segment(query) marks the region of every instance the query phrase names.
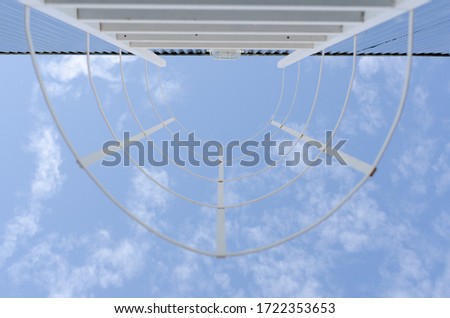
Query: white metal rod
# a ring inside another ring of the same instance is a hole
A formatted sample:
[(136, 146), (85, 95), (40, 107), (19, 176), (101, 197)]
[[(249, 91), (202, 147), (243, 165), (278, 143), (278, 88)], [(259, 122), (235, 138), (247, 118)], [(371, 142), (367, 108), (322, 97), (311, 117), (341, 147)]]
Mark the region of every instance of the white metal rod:
[[(399, 102), (396, 115), (391, 125), (390, 130), (384, 141), (374, 162), (373, 166), (376, 167), (381, 159), (389, 144), (401, 118), (402, 113), (404, 108), (410, 83), (413, 53), (414, 33), (414, 10), (409, 11), (408, 28), (408, 39), (407, 62), (403, 84), (401, 100)], [(350, 199), (367, 181), (370, 177), (370, 175), (365, 175), (352, 190), (345, 195), (336, 205), (320, 218), (305, 228), (294, 233), (285, 238), (264, 246), (239, 252), (227, 254), (227, 256), (238, 256), (252, 254), (279, 246), (296, 238), (310, 231), (318, 226), (328, 219)]]
[[(98, 94), (96, 86), (94, 81), (92, 75), (90, 60), (90, 36), (91, 35), (87, 34), (86, 41), (86, 56), (88, 75), (89, 81), (99, 110), (102, 118), (104, 121), (114, 140), (118, 141), (120, 144), (120, 141), (105, 113), (102, 103)], [(216, 204), (210, 204), (203, 202), (198, 201), (186, 196), (179, 193), (167, 186), (163, 184), (156, 179), (145, 169), (141, 166), (130, 156), (130, 161), (133, 166), (155, 184), (166, 191), (179, 198), (186, 201), (197, 205), (202, 206), (213, 208), (217, 208)], [(122, 150), (127, 156), (128, 154), (123, 147)]]
[(141, 9), (168, 9), (205, 10), (221, 9), (228, 10), (327, 10), (333, 10), (337, 11), (346, 10), (358, 10), (381, 9), (392, 7), (392, 0), (287, 0), (130, 0), (126, 1), (120, 0), (99, 0), (95, 1), (89, 0), (44, 0), (49, 4), (65, 7), (92, 8), (99, 8), (122, 9), (126, 8)]
[(218, 35), (204, 34), (187, 34), (183, 35), (179, 34), (155, 34), (149, 33), (145, 34), (139, 33), (134, 33), (130, 34), (117, 34), (116, 39), (122, 41), (133, 41), (164, 42), (244, 42), (251, 43), (258, 42), (262, 43), (267, 42), (304, 42), (308, 43), (313, 42), (320, 42), (328, 40), (326, 35), (264, 35), (261, 34), (257, 35), (240, 35), (222, 34)]
[[(77, 162), (79, 162), (81, 158), (79, 157), (78, 153), (68, 137), (56, 113), (55, 109), (47, 91), (36, 57), (36, 53), (34, 47), (31, 33), (30, 18), (30, 7), (25, 6), (25, 31), (30, 54), (32, 62), (45, 102), (53, 120), (64, 141)], [(89, 169), (88, 167), (82, 167), (82, 168), (103, 194), (115, 205), (133, 220), (158, 237), (170, 243), (195, 253), (208, 256), (216, 256), (216, 254), (214, 253), (197, 249), (182, 243), (158, 231), (148, 224), (146, 223), (117, 200), (115, 196), (106, 189), (103, 185)]]
[(170, 34), (233, 34), (245, 34), (284, 35), (288, 34), (293, 35), (304, 35), (315, 34), (324, 35), (340, 33), (343, 29), (342, 25), (275, 25), (259, 24), (255, 25), (241, 24), (197, 24), (193, 23), (185, 24), (159, 23), (100, 23), (100, 29), (102, 32), (135, 33)]
[(257, 43), (235, 42), (129, 42), (130, 47), (135, 48), (148, 48), (171, 49), (280, 49), (284, 50), (293, 49), (310, 49), (314, 47), (314, 43), (295, 43), (287, 42)]
[(125, 22), (132, 23), (153, 22), (176, 23), (208, 23), (233, 24), (237, 22), (244, 24), (248, 24), (263, 23), (281, 25), (300, 24), (317, 24), (322, 25), (326, 24), (353, 23), (359, 23), (363, 22), (363, 11), (341, 11), (337, 12), (327, 11), (251, 11), (213, 10), (207, 11), (185, 10), (157, 10), (135, 9), (78, 9), (77, 12), (78, 19), (84, 21), (109, 22)]
[(226, 249), (226, 223), (225, 219), (224, 198), (224, 162), (223, 155), (219, 156), (220, 163), (218, 167), (219, 171), (218, 175), (217, 188), (217, 199), (216, 222), (216, 241), (217, 257), (225, 257), (227, 252)]
[[(306, 131), (309, 125), (311, 119), (314, 113), (316, 106), (321, 85), (322, 76), (323, 72), (323, 67), (324, 55), (322, 51), (319, 72), (314, 99), (309, 113), (308, 118), (303, 128), (302, 132)], [(297, 138), (292, 146), (286, 153), (276, 160), (275, 165), (266, 167), (253, 173), (232, 178), (225, 180), (226, 181), (235, 181), (244, 179), (253, 176), (257, 175), (261, 173), (269, 170), (275, 167), (291, 153), (295, 148), (300, 141), (301, 138)], [(291, 106), (286, 116), (281, 124), (281, 126), (285, 124), (290, 116), (293, 105), (295, 104), (297, 93), (300, 77), (300, 61), (298, 64), (298, 71), (297, 82), (294, 97), (292, 101)], [(272, 116), (267, 125), (271, 125), (273, 120), (275, 116)], [(273, 138), (280, 129), (275, 131), (272, 135)], [(352, 68), (355, 69), (355, 63)], [(356, 57), (354, 53), (354, 61)]]
[[(80, 159), (77, 152), (70, 141), (61, 124), (50, 99), (37, 62), (30, 29), (30, 10), (28, 6), (25, 7), (25, 27), (28, 45), (34, 69), (46, 103), (53, 119), (63, 139), (77, 161)], [(307, 227), (285, 238), (270, 244), (256, 248), (237, 252), (230, 253), (226, 256), (237, 256), (251, 254), (278, 246), (312, 230), (330, 217), (357, 192), (368, 179), (367, 174), (350, 192), (339, 201), (335, 207), (331, 209), (319, 219)], [(385, 151), (400, 120), (406, 99), (408, 90), (411, 72), (413, 40), (413, 34), (414, 12), (410, 11), (408, 34), (408, 59), (401, 100), (398, 107), (397, 113), (385, 141), (378, 154), (374, 164), (376, 166)], [(188, 246), (173, 239), (159, 232), (144, 222), (123, 205), (110, 193), (106, 189), (93, 174), (86, 167), (84, 170), (101, 191), (119, 208), (132, 219), (157, 236), (175, 245), (196, 253), (211, 256), (217, 256), (217, 254), (201, 250)]]
[[(356, 170), (360, 171), (364, 174), (371, 174), (373, 170), (373, 166), (356, 158), (341, 151), (338, 151), (340, 155), (347, 164), (349, 166)], [(305, 142), (315, 142), (320, 143), (321, 147), (320, 150), (328, 154), (329, 152), (328, 148), (326, 149), (322, 149), (325, 145), (321, 142), (315, 139), (293, 129), (283, 125), (275, 121), (272, 121), (272, 125), (281, 129), (291, 135), (295, 137), (300, 139)]]
[[(161, 129), (165, 126), (175, 121), (173, 117), (169, 119), (140, 133), (133, 136), (130, 138), (130, 142), (139, 141)], [(98, 150), (100, 151), (95, 152), (80, 159), (80, 162), (86, 167), (87, 167), (100, 160), (104, 158), (106, 155), (103, 150)], [(111, 146), (109, 150), (120, 151), (124, 146), (124, 142), (122, 141), (119, 146)]]
[[(172, 157), (162, 151), (162, 149), (155, 144), (153, 145), (160, 154), (177, 167), (196, 177), (214, 183), (218, 181), (213, 178), (207, 177), (190, 170), (188, 168), (178, 164), (174, 161)], [(163, 123), (162, 117), (156, 107), (151, 96), (149, 85), (148, 74), (148, 64), (145, 60), (145, 80), (149, 101), (157, 116), (160, 122)], [(123, 89), (127, 100), (128, 105), (130, 109), (134, 114), (134, 108), (131, 101), (125, 81), (125, 77), (124, 75), (121, 54), (121, 52), (119, 52), (120, 61), (121, 77)], [(173, 137), (173, 131), (167, 126), (169, 125), (164, 125), (164, 126)], [(140, 128), (142, 127), (137, 117), (134, 118), (136, 122)], [(172, 117), (176, 122), (177, 120), (173, 115)]]

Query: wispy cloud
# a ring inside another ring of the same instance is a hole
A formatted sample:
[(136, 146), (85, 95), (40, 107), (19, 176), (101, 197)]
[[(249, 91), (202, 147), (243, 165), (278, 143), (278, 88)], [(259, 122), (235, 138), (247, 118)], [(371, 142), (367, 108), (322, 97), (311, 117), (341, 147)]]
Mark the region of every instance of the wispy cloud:
[(435, 219), (433, 223), (433, 227), (435, 232), (441, 236), (441, 237), (446, 239), (450, 239), (450, 214), (447, 210), (446, 212), (442, 211)]
[[(94, 288), (118, 287), (136, 275), (144, 264), (143, 259), (148, 246), (139, 242), (128, 239), (117, 240), (113, 239), (108, 231), (102, 230), (97, 233), (78, 238), (58, 235), (50, 236), (36, 245), (25, 255), (7, 270), (16, 284), (31, 282), (47, 293), (51, 297), (69, 297), (90, 296)], [(73, 260), (73, 255), (78, 253), (85, 254), (84, 259)]]
[(182, 93), (182, 86), (180, 82), (174, 78), (165, 78), (160, 82), (158, 87), (155, 91), (155, 101), (159, 104), (172, 103), (180, 98), (180, 96)]
[[(73, 84), (75, 80), (81, 77), (86, 77), (88, 74), (86, 56), (73, 55), (54, 58), (49, 61), (44, 60), (41, 64), (41, 69), (44, 76), (48, 92), (52, 98), (67, 98), (67, 93), (71, 93), (71, 98), (81, 98), (81, 86)], [(121, 89), (120, 81), (119, 56), (91, 56), (91, 66), (92, 76), (107, 82), (109, 88), (116, 92)], [(135, 56), (123, 56), (123, 65), (128, 64), (136, 60)]]
[(440, 154), (432, 159), (434, 163), (432, 169), (437, 175), (436, 180), (434, 184), (436, 189), (437, 194), (442, 195), (450, 189), (450, 163), (449, 165), (450, 157), (450, 143), (447, 143), (441, 150)]
[[(155, 69), (152, 65), (148, 65), (148, 80), (150, 93), (156, 108), (164, 113), (166, 108), (178, 104), (184, 95), (184, 88), (186, 80), (183, 75), (170, 69)], [(143, 78), (142, 76), (141, 85), (143, 90), (147, 90), (144, 70), (144, 66), (142, 66)]]
[[(143, 239), (138, 232), (127, 233), (120, 238), (121, 234), (114, 234), (109, 230), (101, 229), (92, 234), (56, 233), (46, 235), (42, 238), (29, 243), (25, 253), (10, 262), (7, 272), (15, 285), (30, 283), (51, 297), (68, 297), (91, 296), (99, 289), (121, 286), (141, 272), (144, 264), (145, 255), (150, 246), (150, 241)], [(40, 227), (41, 212), (44, 208), (43, 201), (56, 193), (62, 178), (59, 171), (54, 168), (60, 161), (54, 159), (60, 157), (49, 150), (54, 144), (47, 139), (51, 136), (47, 134), (47, 138), (40, 138), (41, 142), (34, 149), (39, 150), (38, 169), (32, 183), (32, 198), (37, 199), (29, 204), (35, 208), (9, 222), (6, 240), (2, 247), (2, 256), (11, 256), (15, 249), (18, 241), (33, 238)], [(150, 214), (148, 207), (155, 208), (164, 206), (164, 194), (159, 193), (159, 199), (151, 189), (139, 180), (135, 180), (133, 195), (142, 199), (149, 206), (136, 205), (142, 210), (137, 212), (142, 214), (145, 219)], [(157, 177), (164, 183), (163, 177)]]
[[(64, 83), (72, 81), (80, 76), (84, 76), (88, 75), (86, 57), (75, 55), (73, 56), (65, 56), (42, 63), (42, 70), (45, 75), (54, 80)], [(120, 82), (120, 75), (118, 67), (119, 65), (119, 56), (91, 56), (91, 68), (93, 76), (111, 82)], [(135, 61), (135, 57), (127, 57), (123, 57), (123, 63), (129, 63)]]
[[(34, 106), (43, 103), (35, 86), (33, 93), (31, 112), (37, 123), (30, 134), (26, 150), (35, 157), (35, 171), (28, 187), (27, 201), (17, 207), (14, 216), (6, 222), (0, 243), (0, 266), (9, 269), (5, 272), (17, 287), (29, 282), (51, 296), (90, 296), (94, 289), (121, 285), (136, 275), (143, 263), (144, 255), (150, 244), (132, 235), (121, 239), (104, 229), (92, 234), (57, 233), (50, 234), (42, 228), (42, 220), (45, 211), (51, 213), (46, 204), (61, 188), (66, 177), (61, 170), (63, 160), (61, 150), (60, 139), (55, 129), (48, 122), (48, 116)], [(50, 70), (64, 88), (70, 91), (74, 79), (82, 73), (77, 70), (77, 59), (65, 57), (62, 60), (68, 63), (68, 69), (64, 68), (65, 64), (53, 65)], [(19, 248), (21, 248), (21, 254), (17, 256)], [(137, 184), (138, 190), (143, 191)], [(51, 85), (57, 83), (50, 81)]]
[(17, 208), (16, 212), (16, 216), (7, 222), (3, 234), (3, 241), (0, 247), (0, 265), (4, 263), (9, 257), (13, 255), (17, 247), (27, 239), (34, 236), (40, 228), (40, 219), (42, 215), (44, 202), (57, 193), (63, 183), (64, 177), (60, 170), (62, 162), (59, 138), (55, 130), (47, 124), (30, 133), (28, 149), (34, 155), (36, 159), (34, 176), (30, 184), (29, 195), (24, 207)]
[[(404, 59), (396, 58), (363, 57), (358, 59), (357, 72), (352, 89), (352, 93), (356, 100), (355, 106), (351, 106), (348, 114), (344, 117), (343, 124), (343, 129), (348, 133), (354, 135), (360, 132), (374, 135), (379, 131), (386, 126), (386, 105), (395, 105), (396, 101), (400, 99), (401, 88), (403, 83), (405, 67)], [(383, 81), (379, 81), (382, 77)], [(389, 101), (394, 100), (394, 102)]]
[[(157, 227), (164, 225), (160, 220), (155, 218), (158, 214), (162, 214), (169, 206), (171, 199), (170, 194), (156, 184), (136, 168), (134, 170), (127, 196), (128, 205), (131, 211), (132, 211), (145, 222), (153, 225)], [(169, 186), (169, 179), (166, 171), (162, 170), (153, 169), (146, 172), (156, 180), (165, 186)]]

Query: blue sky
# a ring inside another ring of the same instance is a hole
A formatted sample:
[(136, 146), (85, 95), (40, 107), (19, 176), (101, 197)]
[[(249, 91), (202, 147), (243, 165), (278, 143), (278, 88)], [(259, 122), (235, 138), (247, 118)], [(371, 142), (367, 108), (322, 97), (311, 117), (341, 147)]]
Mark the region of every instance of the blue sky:
[[(334, 216), (315, 230), (280, 247), (254, 255), (219, 260), (190, 253), (162, 241), (135, 224), (106, 198), (76, 164), (55, 128), (44, 103), (28, 56), (2, 56), (0, 60), (2, 96), (0, 123), (3, 152), (0, 176), (2, 183), (0, 228), (0, 297), (86, 296), (97, 297), (388, 297), (396, 296), (431, 297), (450, 297), (450, 213), (449, 209), (450, 179), (450, 76), (450, 60), (443, 58), (415, 58), (410, 91), (401, 123), (374, 177)], [(155, 67), (149, 67), (153, 97), (164, 118), (168, 118), (167, 101), (184, 125), (203, 139), (215, 138), (224, 141), (251, 136), (268, 121), (279, 99), (281, 76), (274, 57), (244, 57), (236, 61), (215, 61), (207, 57), (167, 57), (168, 68), (161, 70), (161, 81), (167, 96), (166, 102), (159, 91)], [(273, 242), (305, 226), (335, 204), (362, 176), (350, 168), (334, 165), (315, 167), (296, 183), (278, 195), (258, 203), (226, 212), (229, 250), (240, 250)], [(344, 151), (369, 162), (373, 160), (391, 123), (398, 103), (403, 76), (404, 58), (358, 58), (357, 73), (348, 110), (336, 137), (349, 139)], [(91, 169), (118, 199), (161, 232), (199, 248), (214, 250), (215, 210), (191, 205), (163, 191), (132, 167), (107, 168), (96, 165)], [(104, 141), (111, 139), (97, 109), (86, 75), (84, 56), (42, 56), (39, 60), (59, 117), (80, 154), (85, 155), (99, 149)], [(323, 140), (325, 130), (333, 128), (343, 102), (351, 70), (351, 58), (326, 57), (322, 89), (308, 134)], [(116, 131), (138, 133), (139, 129), (129, 111), (122, 91), (117, 57), (95, 57), (93, 61), (94, 77), (107, 113)], [(295, 175), (299, 168), (278, 167), (265, 174), (226, 186), (226, 203), (230, 204), (250, 199), (274, 189)], [(161, 182), (186, 195), (214, 204), (217, 185), (200, 180), (173, 166), (163, 168), (146, 167)], [(124, 64), (127, 84), (138, 116), (147, 129), (158, 122), (145, 93), (144, 64), (140, 59), (125, 57)], [(312, 57), (302, 62), (298, 97), (287, 125), (301, 130), (311, 106), (318, 72), (319, 57)], [(277, 120), (282, 121), (293, 98), (297, 66), (286, 69), (286, 88)], [(252, 169), (228, 168), (225, 174), (230, 177), (256, 171), (260, 166)], [(197, 172), (216, 178), (217, 169), (197, 168)], [(158, 141), (170, 138), (168, 131), (161, 130), (153, 137)], [(278, 132), (276, 136), (281, 140), (290, 136)], [(180, 129), (175, 122), (171, 128)]]

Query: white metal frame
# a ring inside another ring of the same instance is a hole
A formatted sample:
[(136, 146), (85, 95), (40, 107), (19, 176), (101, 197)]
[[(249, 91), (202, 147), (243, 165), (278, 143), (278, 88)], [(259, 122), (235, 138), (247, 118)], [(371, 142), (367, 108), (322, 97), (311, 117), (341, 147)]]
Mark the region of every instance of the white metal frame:
[[(374, 169), (372, 165), (367, 163), (341, 151), (339, 151), (339, 154), (347, 165), (351, 167), (356, 170), (360, 171), (361, 173), (371, 175)], [(325, 144), (315, 139), (295, 130), (275, 121), (272, 121), (271, 124), (277, 127), (291, 135), (305, 142), (305, 143), (312, 142), (316, 143), (321, 145), (319, 149), (320, 150), (328, 154), (329, 150), (325, 145)]]
[[(177, 241), (166, 235), (157, 231), (148, 224), (144, 222), (131, 211), (120, 203), (99, 181), (86, 165), (82, 165), (82, 160), (67, 135), (56, 114), (55, 109), (47, 91), (36, 57), (31, 34), (30, 21), (30, 7), (25, 7), (25, 29), (31, 57), (34, 69), (46, 103), (52, 117), (64, 141), (77, 161), (92, 180), (107, 197), (126, 214), (149, 231), (161, 238), (171, 243), (196, 253), (215, 257), (236, 256), (244, 255), (261, 251), (277, 246), (295, 238), (311, 230), (333, 215), (346, 201), (350, 199), (369, 178), (372, 174), (365, 174), (363, 178), (332, 208), (308, 226), (284, 238), (270, 244), (252, 249), (242, 251), (226, 253), (226, 243), (224, 238), (225, 230), (225, 215), (220, 214), (227, 208), (237, 207), (256, 202), (268, 197), (288, 186), (297, 180), (304, 172), (300, 173), (293, 179), (277, 190), (259, 198), (238, 204), (224, 206), (224, 189), (220, 185), (224, 179), (223, 162), (222, 157), (222, 168), (219, 168), (218, 189), (218, 204), (214, 206), (209, 204), (201, 203), (182, 196), (169, 189), (155, 180), (142, 169), (141, 172), (147, 175), (156, 184), (167, 191), (194, 204), (216, 208), (218, 213), (217, 227), (218, 231), (217, 236), (217, 248), (215, 253), (197, 249)], [(405, 103), (407, 97), (411, 73), (414, 26), (414, 14), (412, 9), (409, 14), (408, 35), (407, 63), (401, 96), (396, 113), (387, 135), (372, 165), (375, 168), (379, 163), (392, 137), (399, 122)], [(89, 49), (87, 55), (88, 74), (92, 89), (102, 115), (116, 141), (117, 137), (111, 127), (105, 115), (93, 82), (89, 59)], [(342, 119), (351, 90), (349, 87), (343, 109), (332, 134), (337, 130)], [(89, 47), (89, 34), (87, 37), (87, 47)], [(123, 150), (123, 144), (119, 143), (120, 148)], [(328, 145), (326, 145), (323, 150), (326, 151)], [(137, 164), (133, 161), (133, 165)]]
[(430, 0), (130, 0), (126, 1), (116, 0), (20, 0), (21, 2), (117, 46), (122, 49), (141, 57), (159, 66), (165, 66), (165, 61), (150, 49), (228, 49), (232, 50), (245, 49), (278, 49), (294, 50), (294, 52), (279, 61), (278, 67), (283, 68), (306, 57), (326, 49), (331, 46), (428, 2)]
[[(130, 142), (139, 141), (163, 128), (176, 120), (172, 117), (165, 121), (164, 121), (159, 124), (154, 126), (135, 135), (130, 138)], [(103, 149), (102, 149), (81, 158), (80, 162), (83, 166), (87, 167), (103, 159), (106, 155)], [(119, 151), (125, 146), (123, 141), (119, 143), (119, 146), (114, 146), (110, 147), (110, 151)]]
[(224, 178), (225, 178), (224, 173), (225, 165), (223, 156), (223, 149), (221, 149), (222, 155), (219, 157), (220, 163), (218, 167), (217, 193), (217, 198), (216, 221), (216, 253), (217, 257), (226, 257), (227, 253), (226, 236), (226, 226), (225, 209)]

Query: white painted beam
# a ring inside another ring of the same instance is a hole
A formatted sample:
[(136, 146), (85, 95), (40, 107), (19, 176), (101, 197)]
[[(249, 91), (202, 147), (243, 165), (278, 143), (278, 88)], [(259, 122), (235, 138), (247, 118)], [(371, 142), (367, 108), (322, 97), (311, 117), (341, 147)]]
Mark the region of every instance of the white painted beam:
[[(367, 163), (352, 156), (341, 151), (338, 152), (347, 165), (356, 170), (361, 172), (366, 175), (371, 175), (375, 169), (372, 165)], [(299, 132), (293, 129), (283, 125), (275, 121), (272, 121), (271, 124), (277, 127), (298, 139), (299, 138), (306, 143), (307, 142), (313, 142), (318, 143), (322, 146), (321, 150), (327, 153), (327, 149), (322, 149), (325, 145), (321, 142), (308, 136), (303, 134), (303, 135)]]
[(332, 24), (332, 25), (345, 23), (346, 24), (359, 23), (363, 22), (363, 11), (341, 11), (337, 12), (327, 11), (253, 11), (213, 10), (208, 11), (184, 10), (163, 10), (131, 9), (77, 9), (77, 18), (84, 21), (107, 22), (127, 22), (132, 23), (153, 22), (176, 23), (205, 23), (228, 24), (240, 23), (243, 24), (251, 24), (260, 23), (281, 25), (300, 24), (321, 25)]
[(211, 42), (130, 42), (129, 45), (133, 48), (169, 49), (269, 49), (267, 50), (276, 49), (287, 49), (285, 50), (294, 49), (312, 49), (315, 45), (312, 43), (302, 43), (280, 42), (253, 43), (237, 42), (219, 42), (215, 43)]
[[(144, 137), (149, 136), (159, 130), (166, 126), (175, 121), (173, 117), (169, 119), (155, 126), (154, 126), (147, 130), (131, 137), (130, 136), (130, 141), (141, 141)], [(102, 149), (98, 151), (84, 157), (80, 161), (83, 167), (87, 167), (103, 159), (106, 155)], [(125, 144), (121, 142), (120, 146), (114, 147), (110, 147), (110, 150), (116, 151), (120, 152), (122, 148)]]
[(46, 3), (62, 7), (93, 8), (124, 9), (172, 9), (195, 10), (267, 10), (271, 11), (278, 10), (295, 10), (302, 11), (306, 10), (349, 11), (376, 10), (389, 8), (393, 6), (392, 0), (289, 0), (130, 0), (126, 1), (120, 0), (45, 0)]
[(284, 42), (301, 43), (322, 42), (327, 40), (327, 36), (323, 35), (232, 35), (228, 34), (216, 35), (192, 34), (184, 35), (162, 34), (117, 34), (116, 39), (120, 41), (130, 41), (137, 42), (141, 41), (152, 42), (210, 42), (214, 43), (219, 42), (243, 42), (247, 43)]
[(219, 171), (218, 175), (217, 192), (217, 200), (216, 223), (216, 253), (217, 257), (225, 257), (227, 249), (226, 246), (226, 225), (224, 203), (224, 161), (223, 156), (219, 156), (220, 163), (218, 167)]
[(141, 33), (164, 34), (205, 34), (214, 35), (218, 34), (239, 35), (292, 35), (309, 35), (313, 34), (326, 35), (339, 33), (343, 31), (342, 25), (274, 25), (258, 24), (254, 25), (242, 24), (197, 24), (193, 23), (185, 24), (159, 23), (100, 23), (100, 30), (104, 32), (119, 33)]

